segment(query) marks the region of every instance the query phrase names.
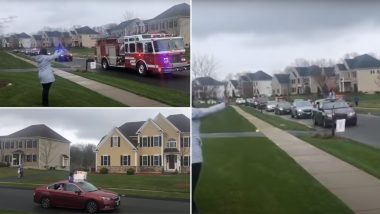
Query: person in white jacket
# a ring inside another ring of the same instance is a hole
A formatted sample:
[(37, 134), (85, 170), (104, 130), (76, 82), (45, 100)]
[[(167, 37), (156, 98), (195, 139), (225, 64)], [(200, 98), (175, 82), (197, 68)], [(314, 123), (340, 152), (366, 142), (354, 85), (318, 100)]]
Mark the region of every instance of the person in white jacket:
[(196, 187), (200, 173), (203, 161), (201, 145), (201, 141), (199, 127), (200, 129), (201, 119), (202, 119), (212, 114), (222, 110), (228, 105), (228, 100), (226, 97), (223, 102), (219, 104), (206, 108), (192, 108), (192, 146), (192, 184), (192, 213), (197, 213), (198, 212), (196, 204), (194, 199)]
[(43, 48), (42, 47), (39, 54), (36, 58), (37, 64), (38, 62), (39, 74), (38, 72), (39, 79), (43, 89), (42, 94), (42, 105), (45, 106), (49, 106), (49, 99), (48, 101), (49, 91), (51, 86), (55, 79), (51, 65), (52, 60), (58, 57), (60, 53), (61, 52), (57, 51), (52, 55), (48, 55), (47, 53), (47, 49)]

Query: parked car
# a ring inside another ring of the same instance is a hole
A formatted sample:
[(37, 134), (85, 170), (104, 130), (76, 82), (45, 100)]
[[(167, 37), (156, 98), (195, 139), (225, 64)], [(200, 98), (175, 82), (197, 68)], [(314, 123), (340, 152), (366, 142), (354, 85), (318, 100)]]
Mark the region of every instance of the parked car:
[(40, 50), (39, 48), (33, 48), (32, 50), (31, 48), (30, 55), (31, 55), (35, 56), (39, 54)]
[(262, 109), (266, 109), (267, 101), (268, 103), (268, 98), (266, 97), (258, 97), (257, 99), (257, 103), (256, 108), (260, 110)]
[(288, 102), (282, 101), (284, 102), (278, 102), (278, 103), (275, 108), (274, 111), (274, 113), (279, 115), (286, 114), (290, 114), (291, 112), (291, 104)]
[(265, 111), (266, 110), (268, 112), (273, 112), (277, 104), (277, 101), (268, 101), (266, 105)]
[(55, 183), (48, 185), (41, 186), (36, 188), (34, 192), (34, 202), (40, 204), (44, 208), (56, 207), (76, 209), (85, 209), (90, 213), (94, 213), (98, 211), (115, 210), (120, 204), (120, 196), (113, 192), (104, 190), (100, 190), (90, 183), (85, 181), (81, 182), (70, 183), (67, 181), (60, 181)]
[(235, 102), (237, 104), (245, 104), (246, 102), (247, 101), (243, 98), (237, 98)]
[(353, 126), (357, 125), (357, 117), (356, 113), (345, 101), (339, 100), (329, 100), (325, 99), (327, 100), (320, 100), (316, 101), (317, 108), (313, 111), (313, 121), (315, 125), (321, 125), (325, 128), (327, 127), (331, 127), (332, 124), (333, 126), (333, 120), (344, 119), (346, 119), (346, 125), (353, 125)]
[(291, 110), (291, 117), (294, 118), (298, 119), (301, 118), (311, 118), (312, 116), (313, 110), (314, 108), (310, 101), (302, 100), (297, 100), (293, 102)]
[(65, 61), (73, 61), (73, 55), (66, 49), (61, 49), (63, 50), (61, 54), (54, 60), (56, 61), (60, 61), (58, 62)]
[(253, 106), (254, 99), (252, 98), (247, 98), (246, 101), (245, 105), (248, 106)]

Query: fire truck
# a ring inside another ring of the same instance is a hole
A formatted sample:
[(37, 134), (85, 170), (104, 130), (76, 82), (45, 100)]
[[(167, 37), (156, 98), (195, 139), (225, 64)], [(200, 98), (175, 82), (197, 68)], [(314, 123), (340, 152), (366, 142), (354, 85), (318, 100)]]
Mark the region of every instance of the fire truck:
[(190, 66), (185, 57), (185, 49), (183, 39), (183, 37), (178, 37), (167, 34), (143, 34), (141, 35), (125, 36), (118, 38), (104, 38), (98, 39), (96, 47), (96, 59), (98, 63), (100, 63), (103, 69), (108, 69), (112, 67), (117, 67), (137, 70), (140, 75), (146, 75), (149, 71), (151, 72), (166, 73), (164, 74), (182, 71), (190, 71)]

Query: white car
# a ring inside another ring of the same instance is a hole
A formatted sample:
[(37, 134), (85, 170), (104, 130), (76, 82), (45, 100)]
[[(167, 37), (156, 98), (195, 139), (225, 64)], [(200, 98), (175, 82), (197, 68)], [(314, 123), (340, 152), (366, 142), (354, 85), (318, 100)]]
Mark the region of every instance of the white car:
[(245, 104), (246, 102), (246, 100), (242, 98), (237, 98), (235, 102), (237, 104)]

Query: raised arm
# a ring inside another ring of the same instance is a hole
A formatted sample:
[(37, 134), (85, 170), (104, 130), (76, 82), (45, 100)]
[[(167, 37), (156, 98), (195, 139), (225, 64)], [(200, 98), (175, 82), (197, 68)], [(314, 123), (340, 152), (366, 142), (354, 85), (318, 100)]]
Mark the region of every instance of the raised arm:
[(49, 54), (46, 58), (50, 61), (51, 61), (58, 57), (61, 52), (59, 51), (55, 51), (54, 54), (50, 55)]
[(223, 101), (222, 103), (212, 106), (208, 108), (192, 108), (192, 119), (199, 119), (222, 110), (226, 107), (226, 105)]

